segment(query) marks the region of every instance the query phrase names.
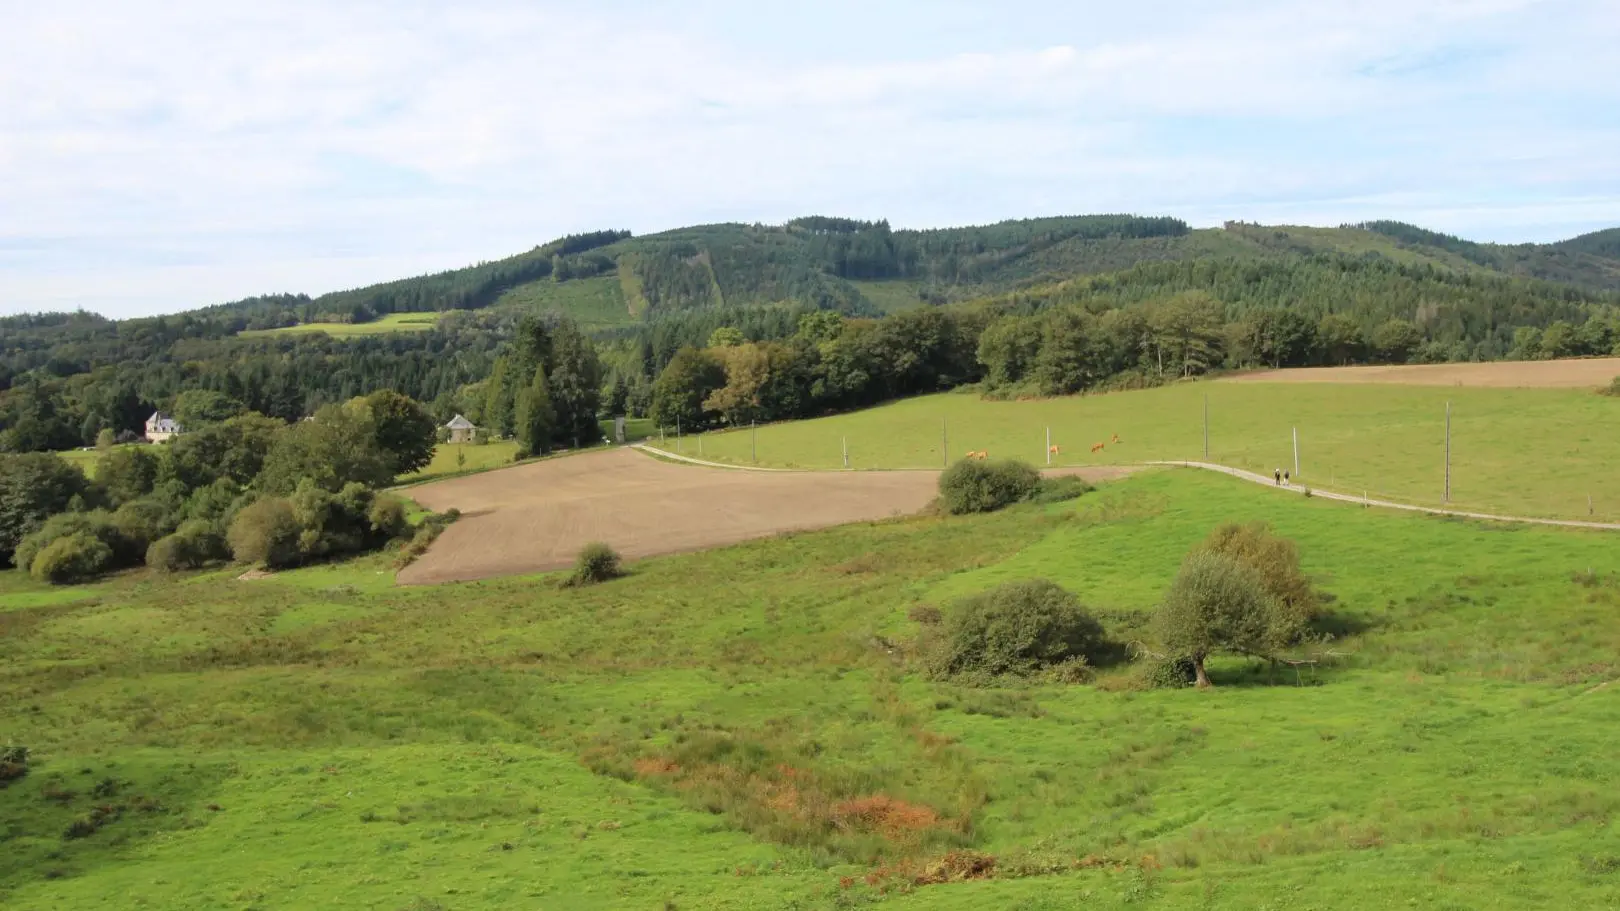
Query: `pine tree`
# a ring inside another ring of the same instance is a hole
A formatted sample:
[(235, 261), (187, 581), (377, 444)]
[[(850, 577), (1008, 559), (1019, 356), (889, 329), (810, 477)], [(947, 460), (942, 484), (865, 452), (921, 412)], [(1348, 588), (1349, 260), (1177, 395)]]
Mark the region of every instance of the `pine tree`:
[(629, 401), (629, 388), (622, 374), (615, 374), (614, 381), (610, 391), (608, 409), (610, 417), (618, 417), (626, 415)]
[(520, 454), (526, 458), (549, 453), (556, 424), (556, 415), (553, 406), (544, 369), (537, 369), (529, 386), (522, 390), (516, 397), (516, 412), (517, 432), (520, 444)]

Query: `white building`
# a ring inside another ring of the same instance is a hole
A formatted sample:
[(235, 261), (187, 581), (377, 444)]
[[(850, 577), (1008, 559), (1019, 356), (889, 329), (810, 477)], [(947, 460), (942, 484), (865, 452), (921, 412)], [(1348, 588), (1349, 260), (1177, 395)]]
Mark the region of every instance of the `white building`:
[(156, 412), (148, 418), (145, 424), (145, 435), (148, 441), (154, 443), (164, 442), (179, 434), (183, 433), (183, 428), (169, 416), (161, 412)]
[(468, 443), (473, 442), (476, 426), (460, 414), (456, 414), (452, 420), (445, 425), (445, 429), (449, 431), (449, 443)]

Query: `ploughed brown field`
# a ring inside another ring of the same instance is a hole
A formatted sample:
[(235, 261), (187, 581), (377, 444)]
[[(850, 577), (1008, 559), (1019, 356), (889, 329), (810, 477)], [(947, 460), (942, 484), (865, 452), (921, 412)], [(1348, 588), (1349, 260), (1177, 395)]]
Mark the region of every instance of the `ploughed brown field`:
[(1226, 378), (1222, 382), (1312, 383), (1383, 383), (1412, 385), (1499, 388), (1593, 388), (1607, 385), (1620, 374), (1620, 357), (1546, 361), (1474, 363), (1421, 365), (1296, 368), (1262, 371)]
[[(616, 449), (545, 461), (421, 486), (409, 491), (414, 500), (434, 511), (458, 508), (464, 517), (448, 528), (427, 553), (397, 575), (400, 584), (432, 584), (555, 570), (571, 566), (580, 548), (590, 541), (604, 541), (628, 559), (703, 549), (781, 533), (912, 514), (921, 510), (935, 497), (938, 471), (837, 472), (753, 472), (674, 464), (628, 449)], [(1076, 471), (1096, 481), (1118, 476), (1122, 470), (1105, 468)]]

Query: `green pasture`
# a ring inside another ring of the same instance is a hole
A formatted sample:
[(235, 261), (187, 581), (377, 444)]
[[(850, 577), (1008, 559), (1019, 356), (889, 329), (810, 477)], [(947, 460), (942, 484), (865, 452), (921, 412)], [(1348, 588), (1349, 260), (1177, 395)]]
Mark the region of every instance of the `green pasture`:
[(446, 313), (455, 311), (438, 312), (419, 312), (386, 314), (373, 321), (364, 323), (306, 323), (288, 327), (264, 330), (248, 330), (239, 333), (239, 337), (250, 338), (286, 334), (304, 334), (320, 332), (336, 337), (358, 336), (398, 332), (423, 331), (432, 329)]
[[(79, 468), (87, 477), (94, 477), (96, 464), (104, 450), (91, 448), (89, 449), (75, 449), (58, 451), (56, 454), (71, 464)], [(142, 444), (124, 444), (128, 445), (144, 445)]]
[[(1612, 535), (1389, 514), (1272, 493), (1222, 476), (1159, 469), (1069, 503), (966, 518), (929, 517), (858, 525), (636, 563), (625, 580), (568, 590), (546, 576), (423, 589), (393, 588), (387, 554), (245, 582), (224, 570), (165, 580), (138, 572), (61, 593), (0, 573), (0, 740), (32, 747), (31, 773), (0, 790), (0, 904), (9, 909), (108, 908), (194, 909), (823, 908), (1601, 908), (1620, 903), (1619, 767), (1612, 761), (1620, 691), (1620, 599)], [(1277, 677), (1243, 659), (1216, 662), (1214, 691), (1124, 690), (1128, 669), (1105, 669), (1098, 684), (972, 690), (922, 679), (904, 661), (913, 610), (1011, 579), (1045, 575), (1079, 593), (1118, 639), (1136, 639), (1185, 551), (1220, 521), (1264, 519), (1299, 543), (1306, 569), (1332, 597), (1333, 654), (1319, 667)], [(810, 810), (881, 795), (929, 811), (941, 824), (915, 835), (817, 823)], [(996, 875), (981, 881), (915, 887), (903, 876), (954, 850), (993, 855)]]
[[(515, 440), (498, 440), (480, 444), (464, 444), (442, 443), (435, 447), (432, 462), (420, 471), (400, 478), (401, 484), (412, 484), (454, 476), (508, 467), (514, 463), (519, 446)], [(656, 435), (656, 428), (649, 418), (629, 418), (626, 422), (626, 441), (631, 442), (640, 441)], [(604, 439), (611, 439), (613, 431), (613, 420), (603, 420), (598, 423)], [(589, 441), (587, 447), (601, 445), (601, 439)]]
[(485, 443), (441, 443), (436, 446), (430, 464), (419, 471), (399, 478), (399, 482), (413, 484), (455, 475), (508, 467), (514, 462), (520, 445), (514, 440), (496, 440)]
[[(1581, 390), (1196, 382), (1143, 391), (1001, 403), (965, 391), (917, 398), (841, 416), (705, 435), (702, 445), (706, 459), (741, 464), (766, 466), (829, 469), (841, 467), (845, 439), (854, 469), (938, 467), (972, 450), (1046, 465), (1046, 430), (1061, 450), (1053, 465), (1128, 464), (1151, 460), (1203, 460), (1206, 399), (1210, 461), (1269, 474), (1278, 467), (1293, 472), (1293, 433), (1297, 427), (1300, 453), (1298, 481), (1306, 485), (1424, 505), (1442, 506), (1445, 484), (1446, 407), (1452, 405), (1451, 506), (1500, 514), (1586, 519), (1589, 514), (1600, 520), (1620, 522), (1620, 401)], [(693, 455), (698, 444), (690, 435), (679, 443), (680, 452)], [(942, 428), (950, 449), (942, 454)]]

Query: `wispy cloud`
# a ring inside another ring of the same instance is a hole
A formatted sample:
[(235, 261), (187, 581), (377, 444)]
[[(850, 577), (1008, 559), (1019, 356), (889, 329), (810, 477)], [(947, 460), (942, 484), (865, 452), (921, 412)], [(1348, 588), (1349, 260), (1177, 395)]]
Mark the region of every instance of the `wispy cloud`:
[(681, 5), (576, 0), (239, 4), (71, 0), (17, 6), (0, 38), (0, 311), (83, 305), (119, 314), (179, 309), (269, 290), (325, 290), (502, 255), (566, 232), (614, 226), (644, 231), (715, 219), (773, 220), (811, 212), (880, 216), (918, 226), (1099, 209), (1328, 223), (1370, 217), (1406, 218), (1484, 239), (1543, 239), (1620, 221), (1620, 181), (1612, 152), (1620, 125), (1620, 20), (1608, 0), (1363, 0), (1353, 3), (1156, 1), (1108, 12), (1053, 1), (852, 3), (844, 0), (779, 10), (738, 0), (699, 0)]

